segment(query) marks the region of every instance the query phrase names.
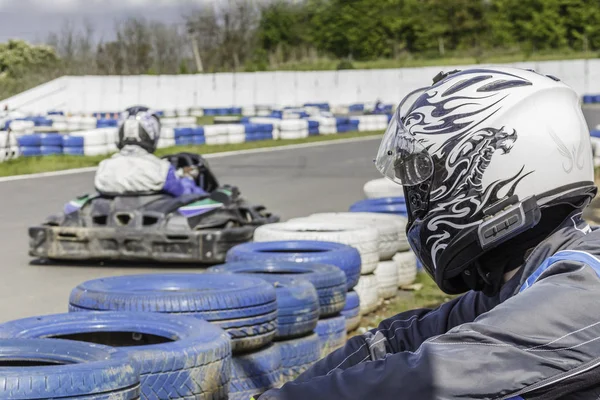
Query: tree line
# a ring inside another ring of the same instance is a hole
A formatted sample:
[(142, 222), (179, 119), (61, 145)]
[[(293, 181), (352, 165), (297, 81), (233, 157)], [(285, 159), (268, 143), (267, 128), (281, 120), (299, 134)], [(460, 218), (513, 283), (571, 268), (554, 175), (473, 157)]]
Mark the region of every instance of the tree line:
[(438, 59), (450, 57), (478, 57), (491, 52), (516, 52), (524, 58), (539, 52), (597, 52), (600, 48), (600, 0), (275, 0), (258, 2), (254, 0), (229, 0), (212, 6), (189, 10), (176, 25), (143, 19), (143, 15), (116, 23), (112, 40), (97, 42), (93, 25), (88, 23), (77, 25), (66, 23), (60, 31), (50, 35), (46, 45), (33, 46), (18, 40), (0, 44), (0, 98), (61, 75), (72, 74), (174, 74), (204, 72), (269, 70), (281, 68), (303, 62), (306, 68), (319, 68), (317, 61), (325, 58), (334, 61), (337, 68), (352, 68), (354, 63), (376, 60), (397, 60), (399, 67), (405, 59)]

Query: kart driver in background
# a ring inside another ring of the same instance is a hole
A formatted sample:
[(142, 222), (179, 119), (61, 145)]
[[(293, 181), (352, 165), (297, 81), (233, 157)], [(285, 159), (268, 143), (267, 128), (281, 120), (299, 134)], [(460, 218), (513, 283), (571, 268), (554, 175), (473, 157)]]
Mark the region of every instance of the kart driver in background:
[[(419, 400), (411, 389), (434, 377), (435, 392), (438, 399), (538, 399), (597, 400), (600, 394), (600, 229), (592, 229), (580, 216), (596, 193), (589, 133), (577, 93), (556, 78), (517, 68), (478, 68), (438, 75), (431, 86), (415, 91), (400, 104), (382, 140), (375, 164), (382, 174), (403, 186), (408, 211), (407, 236), (414, 252), (440, 288), (448, 294), (466, 293), (434, 309), (409, 310), (385, 320), (376, 328), (348, 340), (345, 346), (324, 358), (292, 382), (258, 396), (260, 400), (315, 400), (342, 399)], [(425, 352), (430, 358), (430, 370), (423, 361)]]
[(95, 186), (97, 191), (102, 194), (111, 195), (165, 193), (178, 197), (185, 194), (207, 194), (204, 190), (198, 187), (192, 178), (188, 176), (177, 176), (186, 174), (176, 170), (171, 163), (154, 155), (160, 135), (161, 127), (160, 120), (157, 114), (142, 106), (128, 108), (123, 114), (118, 129), (118, 146), (120, 152), (101, 162), (95, 176)]

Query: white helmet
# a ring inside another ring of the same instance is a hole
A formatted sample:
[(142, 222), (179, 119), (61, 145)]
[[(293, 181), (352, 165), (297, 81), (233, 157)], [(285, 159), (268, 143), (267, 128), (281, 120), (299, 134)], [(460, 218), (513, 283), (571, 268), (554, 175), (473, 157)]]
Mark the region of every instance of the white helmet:
[(486, 286), (497, 287), (504, 271), (491, 271), (478, 261), (484, 254), (514, 238), (536, 227), (548, 207), (563, 204), (571, 205), (570, 211), (586, 206), (595, 193), (592, 152), (589, 133), (580, 105), (578, 94), (555, 78), (516, 68), (481, 68), (454, 72), (436, 76), (433, 86), (413, 92), (400, 104), (387, 129), (375, 161), (380, 172), (404, 187), (409, 217), (407, 233), (411, 246), (428, 272), (434, 277), (438, 286), (448, 293), (460, 293), (470, 288), (484, 290)]
[(155, 151), (160, 136), (161, 124), (157, 113), (143, 106), (129, 107), (122, 115), (119, 123), (118, 134), (118, 148), (120, 149), (127, 145), (136, 145), (141, 147), (151, 153)]

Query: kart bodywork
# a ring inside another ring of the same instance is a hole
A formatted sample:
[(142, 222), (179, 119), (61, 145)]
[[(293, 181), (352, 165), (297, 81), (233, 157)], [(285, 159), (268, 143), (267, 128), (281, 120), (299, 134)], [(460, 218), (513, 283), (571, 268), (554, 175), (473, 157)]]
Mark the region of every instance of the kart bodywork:
[(223, 262), (227, 251), (234, 246), (251, 240), (256, 226), (276, 222), (280, 219), (265, 210), (264, 206), (251, 205), (239, 196), (237, 188), (230, 186), (219, 186), (205, 161), (201, 160), (203, 164), (198, 179), (209, 195), (187, 195), (177, 198), (161, 193), (125, 196), (85, 195), (67, 203), (62, 214), (50, 217), (45, 223), (29, 228), (30, 246), (30, 256), (52, 260), (110, 260), (213, 264)]

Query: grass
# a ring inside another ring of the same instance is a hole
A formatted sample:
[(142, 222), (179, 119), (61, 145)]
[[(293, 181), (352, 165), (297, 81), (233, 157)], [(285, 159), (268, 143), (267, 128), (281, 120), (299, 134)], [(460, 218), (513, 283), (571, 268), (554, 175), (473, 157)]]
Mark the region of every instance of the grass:
[[(413, 291), (400, 291), (396, 298), (384, 302), (384, 306), (376, 312), (363, 317), (361, 321), (361, 327), (368, 329), (376, 328), (383, 320), (405, 311), (421, 308), (434, 308), (453, 298), (453, 297), (442, 292), (435, 283), (426, 273), (423, 272), (418, 274), (415, 284), (422, 284), (422, 289)], [(360, 334), (360, 329), (352, 334), (352, 336)]]
[[(502, 63), (548, 61), (553, 60), (586, 59), (598, 58), (598, 52), (555, 51), (535, 53), (529, 55), (516, 51), (493, 51), (489, 52), (484, 52), (478, 56), (460, 55), (445, 57), (434, 57), (428, 58), (408, 56), (396, 59), (379, 59), (367, 61), (351, 61), (355, 69), (377, 69), (408, 68), (434, 66), (468, 65), (473, 64)], [(293, 62), (288, 62), (269, 68), (269, 70), (303, 71), (324, 70), (336, 70), (341, 60), (325, 58), (319, 58), (312, 60), (304, 60)]]
[[(56, 155), (54, 156), (32, 157), (22, 157), (4, 162), (0, 164), (0, 176), (8, 176), (37, 173), (72, 169), (97, 166), (98, 163), (109, 156), (84, 156)], [(180, 152), (192, 152), (202, 154), (206, 154), (242, 150), (277, 147), (294, 144), (319, 142), (380, 135), (380, 131), (374, 132), (351, 132), (337, 135), (313, 136), (304, 139), (290, 140), (273, 140), (252, 142), (236, 144), (218, 145), (176, 146), (157, 150), (156, 154), (159, 156)]]

